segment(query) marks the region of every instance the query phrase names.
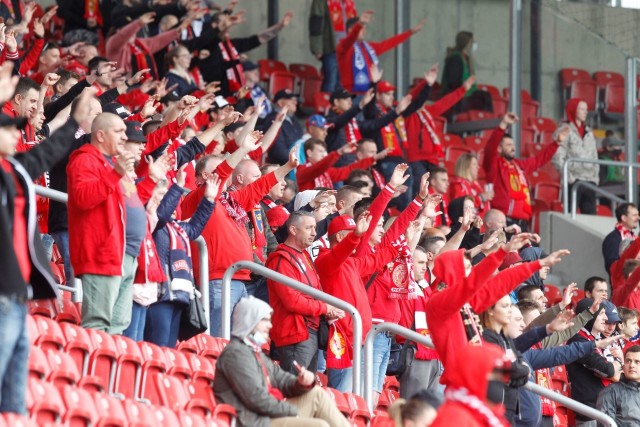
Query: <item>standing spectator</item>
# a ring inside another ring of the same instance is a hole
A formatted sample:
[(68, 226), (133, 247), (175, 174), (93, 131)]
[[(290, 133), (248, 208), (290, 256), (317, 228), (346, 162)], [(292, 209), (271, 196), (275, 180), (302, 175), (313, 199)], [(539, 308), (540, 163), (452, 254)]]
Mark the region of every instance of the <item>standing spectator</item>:
[(568, 127), (555, 134), (555, 140), (534, 157), (526, 159), (515, 159), (515, 144), (513, 138), (505, 132), (508, 126), (512, 125), (519, 120), (514, 113), (506, 113), (501, 122), (491, 135), (484, 152), (483, 167), (485, 171), (487, 182), (493, 183), (494, 198), (492, 200), (492, 206), (506, 214), (508, 224), (516, 224), (523, 230), (528, 230), (528, 223), (532, 216), (531, 197), (526, 175), (536, 170), (548, 162), (557, 150), (560, 144), (567, 140), (569, 132)]
[(164, 62), (164, 66), (167, 70), (165, 75), (167, 80), (167, 87), (171, 87), (177, 85), (174, 90), (175, 94), (179, 97), (190, 94), (198, 89), (198, 85), (189, 71), (192, 55), (190, 51), (182, 45), (178, 45), (165, 54)]
[(336, 45), (347, 35), (347, 21), (357, 17), (357, 13), (354, 0), (312, 0), (309, 22), (309, 28), (310, 48), (313, 55), (322, 62), (322, 68), (323, 78), (322, 91), (331, 93), (337, 88), (339, 81), (338, 64), (336, 54)]
[(602, 251), (605, 263), (605, 268), (610, 275), (613, 262), (620, 258), (620, 247), (623, 240), (630, 239), (635, 239), (636, 235), (634, 231), (638, 226), (640, 219), (638, 209), (633, 203), (625, 203), (618, 206), (615, 211), (617, 222), (615, 229), (606, 236), (602, 244)]
[(362, 13), (359, 18), (352, 18), (347, 21), (347, 36), (338, 43), (336, 50), (341, 86), (348, 91), (358, 93), (364, 93), (371, 87), (372, 79), (370, 70), (372, 65), (378, 65), (378, 56), (383, 54), (408, 40), (412, 35), (420, 32), (426, 23), (424, 19), (411, 29), (379, 42), (366, 42), (366, 25), (371, 23), (374, 12), (370, 10)]
[(490, 208), (490, 202), (494, 195), (493, 190), (484, 189), (478, 181), (479, 163), (476, 153), (465, 153), (460, 156), (456, 162), (455, 167), (455, 176), (452, 178), (449, 190), (449, 197), (451, 201), (460, 197), (469, 196), (473, 197), (474, 203), (478, 211), (478, 216), (484, 216)]
[(595, 299), (599, 298), (603, 299), (607, 299), (609, 294), (608, 289), (608, 285), (606, 280), (600, 277), (592, 276), (586, 280), (584, 286), (585, 298)]
[(600, 392), (596, 404), (596, 408), (612, 418), (619, 426), (629, 426), (640, 425), (640, 346), (634, 345), (625, 351), (624, 358), (623, 373), (618, 383), (613, 383)]
[[(269, 299), (274, 308), (274, 320), (280, 326), (270, 332), (274, 343), (274, 358), (280, 361), (280, 365), (285, 371), (296, 372), (292, 362), (296, 361), (312, 372), (316, 372), (318, 348), (318, 331), (320, 327), (320, 316), (324, 315), (329, 319), (338, 319), (344, 317), (343, 311), (269, 279), (267, 283), (269, 290)], [(314, 242), (316, 221), (311, 213), (297, 211), (291, 214), (285, 225), (290, 235), (267, 260), (266, 266), (271, 269), (318, 290), (322, 290), (318, 272), (307, 250)]]
[(242, 63), (244, 73), (245, 85), (250, 91), (250, 96), (255, 106), (264, 95), (262, 102), (264, 107), (260, 114), (259, 119), (264, 119), (273, 111), (273, 107), (264, 90), (260, 85), (260, 76), (258, 64), (250, 61), (246, 61)]
[(273, 104), (277, 107), (264, 119), (265, 129), (269, 127), (276, 119), (280, 111), (285, 111), (286, 115), (281, 127), (280, 131), (268, 154), (268, 159), (269, 163), (282, 164), (286, 163), (291, 149), (298, 140), (302, 138), (304, 131), (302, 127), (295, 117), (297, 109), (297, 95), (293, 94), (289, 89), (282, 89), (273, 97)]
[(638, 287), (640, 283), (640, 269), (636, 268), (640, 265), (640, 260), (626, 260), (623, 271), (623, 275), (625, 279), (625, 283), (619, 288), (614, 290), (612, 294), (612, 302), (617, 305), (627, 307), (636, 310), (640, 310), (640, 293)]
[[(564, 162), (569, 158), (577, 158), (598, 160), (598, 153), (595, 138), (590, 128), (585, 123), (587, 119), (588, 109), (586, 101), (578, 98), (572, 98), (567, 101), (565, 111), (568, 121), (560, 126), (554, 134), (554, 139), (558, 141), (558, 134), (568, 131), (568, 138), (560, 143), (557, 151), (553, 157), (552, 162), (558, 172), (562, 174)], [(596, 164), (582, 163), (571, 163), (568, 167), (568, 181), (569, 203), (571, 204), (572, 187), (580, 181), (588, 182), (595, 185), (599, 184), (600, 165)], [(596, 191), (581, 186), (577, 191), (577, 206), (582, 214), (596, 215)]]
[(57, 0), (58, 7), (57, 11), (57, 15), (64, 20), (64, 33), (66, 34), (74, 30), (87, 30), (95, 33), (99, 29), (103, 27), (103, 20), (99, 1), (73, 0)]
[(268, 342), (268, 338), (272, 325), (272, 315), (273, 311), (269, 305), (253, 297), (248, 297), (239, 301), (233, 313), (233, 324), (231, 341), (222, 352), (217, 360), (213, 390), (217, 402), (232, 405), (238, 413), (238, 423), (240, 427), (323, 427), (327, 426), (346, 427), (350, 425), (324, 390), (314, 385), (315, 381), (314, 372), (302, 367), (295, 377), (270, 360), (263, 352), (261, 347)]
[[(12, 118), (0, 113), (0, 189), (3, 195), (3, 202), (0, 206), (0, 235), (3, 243), (0, 249), (3, 279), (0, 289), (0, 300), (3, 307), (0, 319), (0, 412), (26, 413), (25, 400), (27, 385), (29, 344), (26, 303), (30, 298), (35, 300), (57, 298), (56, 281), (51, 272), (39, 234), (29, 230), (29, 226), (36, 223), (36, 215), (33, 180), (55, 164), (63, 155), (72, 141), (79, 122), (83, 120), (88, 113), (87, 101), (90, 94), (84, 94), (73, 117), (61, 129), (29, 152), (16, 154), (15, 148), (22, 128), (26, 125), (26, 118)], [(0, 102), (6, 102), (12, 95), (16, 82), (11, 77), (12, 64), (7, 62), (0, 69)]]
[[(21, 77), (18, 82), (11, 100), (3, 105), (2, 109), (2, 113), (12, 118), (31, 118), (34, 114), (38, 104), (40, 85), (30, 79), (25, 77)], [(20, 137), (16, 148), (18, 152), (27, 150), (27, 144), (36, 141), (35, 131), (29, 122), (23, 129), (20, 129)]]
[[(442, 76), (442, 94), (445, 95), (453, 92), (465, 85), (469, 78), (476, 74), (475, 65), (473, 59), (472, 54), (476, 52), (478, 45), (475, 41), (472, 33), (467, 31), (462, 31), (457, 33), (454, 47), (448, 48)], [(453, 114), (473, 110), (493, 111), (492, 101), (490, 95), (484, 91), (478, 91), (474, 81), (471, 86), (466, 92), (463, 99), (449, 111)]]

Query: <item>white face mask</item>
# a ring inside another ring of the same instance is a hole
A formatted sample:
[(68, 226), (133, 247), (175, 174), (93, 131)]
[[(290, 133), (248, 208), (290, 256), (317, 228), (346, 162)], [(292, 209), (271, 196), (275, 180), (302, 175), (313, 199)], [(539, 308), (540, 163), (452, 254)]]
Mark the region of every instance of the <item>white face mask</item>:
[(261, 346), (268, 342), (268, 338), (263, 334), (260, 332), (254, 332), (250, 337), (250, 338), (256, 345)]
[(477, 53), (478, 48), (478, 44), (477, 42), (473, 42), (471, 49), (471, 52), (475, 53), (476, 51)]

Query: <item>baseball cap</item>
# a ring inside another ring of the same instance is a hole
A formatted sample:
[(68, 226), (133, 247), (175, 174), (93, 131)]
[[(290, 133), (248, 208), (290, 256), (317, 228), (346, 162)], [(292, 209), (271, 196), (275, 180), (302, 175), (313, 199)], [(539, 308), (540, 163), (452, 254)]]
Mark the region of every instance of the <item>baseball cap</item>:
[(213, 109), (221, 109), (229, 105), (229, 104), (226, 98), (222, 96), (219, 95), (215, 97), (213, 105)]
[(270, 226), (275, 227), (280, 227), (285, 224), (288, 219), (290, 215), (289, 211), (283, 206), (277, 206), (268, 210), (266, 213), (267, 219)]
[(125, 119), (131, 115), (131, 112), (125, 107), (121, 104), (116, 102), (112, 102), (102, 106), (103, 113), (110, 113), (118, 115), (121, 119)]
[(603, 300), (601, 304), (604, 307), (607, 318), (606, 324), (607, 323), (609, 324), (618, 323), (622, 321), (620, 317), (619, 316), (616, 306), (611, 302), (607, 300)]
[(614, 135), (613, 135), (605, 137), (602, 141), (602, 144), (603, 148), (608, 149), (608, 148), (623, 147), (625, 142), (621, 140)]
[(508, 252), (504, 258), (502, 264), (498, 267), (499, 271), (509, 268), (515, 265), (523, 262), (523, 260), (520, 255), (519, 253), (514, 251), (515, 252)]
[[(594, 301), (593, 299), (589, 298), (584, 298), (577, 303), (574, 311), (576, 315), (578, 315), (584, 311), (590, 308)], [(600, 308), (604, 308), (603, 304), (601, 302), (600, 307)]]
[(337, 99), (342, 99), (353, 98), (356, 96), (355, 95), (347, 91), (343, 88), (340, 88), (333, 91), (330, 96), (330, 102), (333, 103), (333, 101)]
[(348, 230), (355, 230), (356, 226), (356, 222), (351, 216), (347, 215), (340, 215), (332, 220), (328, 228), (328, 235), (331, 236), (341, 231)]
[(310, 117), (307, 121), (307, 126), (313, 126), (321, 128), (328, 128), (332, 126), (332, 124), (327, 123), (326, 118), (323, 116), (319, 114), (315, 114)]
[(376, 88), (377, 93), (382, 93), (396, 91), (396, 87), (391, 84), (390, 82), (384, 80), (377, 83)]
[(136, 121), (125, 121), (126, 127), (126, 132), (127, 140), (133, 142), (144, 143), (148, 142), (143, 132), (141, 123)]
[(19, 129), (23, 129), (27, 123), (27, 118), (21, 117), (17, 117), (13, 118), (3, 113), (0, 113), (0, 127), (5, 127), (14, 126)]
[(282, 89), (276, 93), (273, 99), (274, 104), (275, 103), (282, 99), (292, 99), (297, 98), (297, 95), (292, 92), (291, 90), (287, 89)]
[(244, 71), (251, 71), (259, 68), (259, 66), (255, 63), (251, 61), (248, 60), (242, 63), (242, 64)]

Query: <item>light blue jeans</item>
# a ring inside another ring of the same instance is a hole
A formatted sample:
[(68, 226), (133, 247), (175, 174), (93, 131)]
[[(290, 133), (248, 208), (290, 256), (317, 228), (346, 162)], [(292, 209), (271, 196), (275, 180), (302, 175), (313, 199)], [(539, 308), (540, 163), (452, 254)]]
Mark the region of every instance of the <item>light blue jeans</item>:
[[(221, 337), (222, 335), (221, 323), (222, 315), (222, 280), (211, 280), (209, 283), (210, 315), (210, 335), (216, 337)], [(248, 295), (243, 281), (233, 280), (231, 282), (231, 310), (230, 314), (232, 314), (233, 310), (240, 299)]]
[[(343, 392), (351, 392), (353, 387), (353, 366), (348, 368), (340, 369), (335, 369), (327, 368), (325, 372), (328, 379), (328, 386)], [(364, 357), (361, 358), (361, 389), (364, 389)], [(375, 377), (375, 371), (373, 376)], [(375, 378), (374, 382), (375, 385)]]
[(51, 233), (51, 234), (62, 257), (64, 262), (64, 267), (66, 283), (68, 284), (72, 283), (72, 270), (70, 261), (69, 246), (69, 236), (68, 231), (59, 231)]
[(0, 413), (8, 412), (26, 414), (26, 404), (25, 399), (28, 373), (29, 341), (26, 320), (27, 309), (25, 304), (6, 296), (0, 296)]
[(144, 341), (144, 333), (148, 306), (143, 306), (135, 302), (133, 302), (131, 318), (131, 322), (127, 328), (123, 333), (124, 336), (130, 338), (135, 341)]

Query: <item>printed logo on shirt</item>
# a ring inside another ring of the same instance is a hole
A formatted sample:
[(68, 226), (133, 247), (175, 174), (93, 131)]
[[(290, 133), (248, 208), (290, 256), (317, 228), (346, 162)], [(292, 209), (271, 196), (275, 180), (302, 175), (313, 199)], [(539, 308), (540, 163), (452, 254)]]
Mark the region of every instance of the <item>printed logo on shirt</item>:
[(185, 272), (190, 272), (190, 269), (188, 263), (184, 260), (177, 260), (177, 261), (173, 263), (173, 271), (176, 272), (182, 270), (187, 271)]

